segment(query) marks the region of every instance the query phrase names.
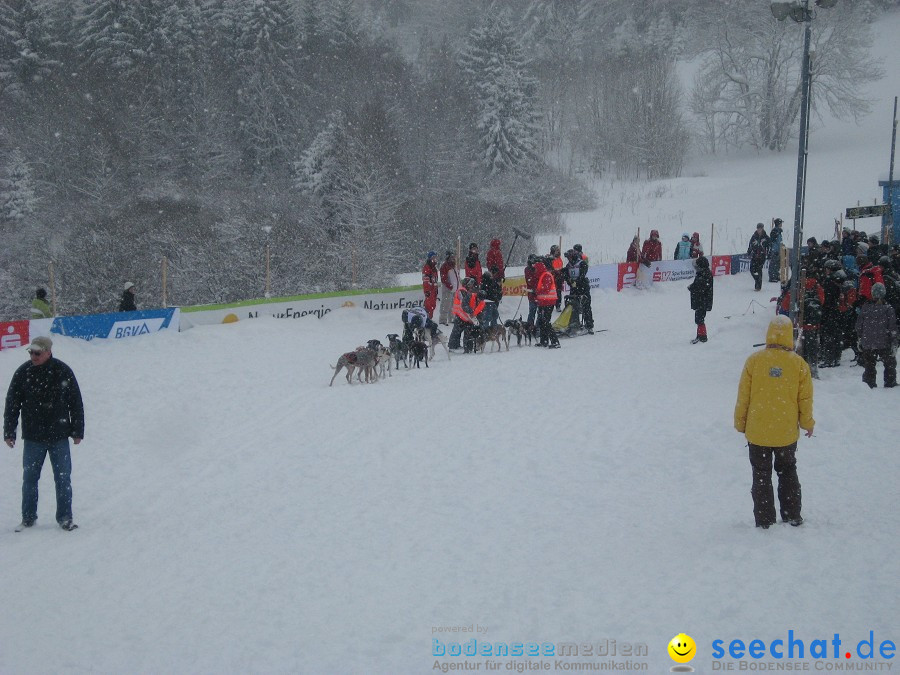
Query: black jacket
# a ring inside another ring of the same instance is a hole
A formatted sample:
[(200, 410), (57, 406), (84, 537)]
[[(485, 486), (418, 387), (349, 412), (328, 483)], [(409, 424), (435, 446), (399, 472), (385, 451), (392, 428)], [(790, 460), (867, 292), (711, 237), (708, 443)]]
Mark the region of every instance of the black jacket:
[(709, 267), (709, 263), (705, 257), (696, 258), (696, 272), (694, 280), (688, 287), (690, 293), (691, 305), (691, 310), (700, 310), (711, 311), (713, 307), (713, 277)]
[(768, 255), (770, 244), (770, 238), (763, 232), (756, 231), (751, 237), (748, 248), (747, 254), (754, 260), (765, 259)]
[(589, 267), (588, 262), (582, 259), (574, 266), (570, 263), (563, 268), (564, 278), (572, 290), (572, 295), (585, 296), (590, 296), (590, 282), (587, 276)]
[(503, 294), (501, 285), (494, 278), (482, 277), (481, 289), (485, 295), (485, 299), (498, 303), (502, 300)]
[(19, 367), (14, 374), (6, 398), (4, 417), (4, 439), (16, 439), (16, 429), (20, 413), (22, 418), (22, 436), (24, 440), (39, 441), (58, 441), (68, 437), (84, 438), (84, 411), (79, 387), (71, 367), (53, 357), (39, 367), (29, 362)]
[(119, 312), (137, 311), (134, 294), (128, 290), (125, 290), (119, 305)]

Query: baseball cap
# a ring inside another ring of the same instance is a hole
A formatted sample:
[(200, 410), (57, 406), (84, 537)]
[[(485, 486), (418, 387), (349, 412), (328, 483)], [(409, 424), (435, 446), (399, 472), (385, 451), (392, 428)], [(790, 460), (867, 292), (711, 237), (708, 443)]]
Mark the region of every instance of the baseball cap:
[(26, 348), (27, 351), (50, 351), (52, 347), (52, 340), (48, 337), (40, 336), (34, 338)]

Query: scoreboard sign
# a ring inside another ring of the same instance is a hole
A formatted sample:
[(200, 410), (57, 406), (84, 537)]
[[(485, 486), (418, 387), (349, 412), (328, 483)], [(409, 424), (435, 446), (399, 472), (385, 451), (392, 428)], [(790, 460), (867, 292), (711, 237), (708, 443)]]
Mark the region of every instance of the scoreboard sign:
[(882, 204), (880, 205), (867, 206), (847, 207), (845, 217), (847, 219), (855, 219), (873, 217), (882, 217), (890, 212), (890, 204)]

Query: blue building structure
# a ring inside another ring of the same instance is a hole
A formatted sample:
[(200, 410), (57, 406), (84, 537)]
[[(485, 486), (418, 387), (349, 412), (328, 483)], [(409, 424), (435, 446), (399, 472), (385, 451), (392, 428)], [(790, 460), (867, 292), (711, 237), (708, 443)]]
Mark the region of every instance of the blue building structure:
[[(896, 178), (893, 181), (892, 200), (893, 202), (892, 207), (894, 218), (892, 237), (893, 243), (900, 243), (900, 179)], [(888, 179), (879, 181), (879, 185), (883, 190), (883, 203), (887, 203), (890, 183)], [(881, 231), (883, 233), (887, 222), (887, 216), (882, 216)]]

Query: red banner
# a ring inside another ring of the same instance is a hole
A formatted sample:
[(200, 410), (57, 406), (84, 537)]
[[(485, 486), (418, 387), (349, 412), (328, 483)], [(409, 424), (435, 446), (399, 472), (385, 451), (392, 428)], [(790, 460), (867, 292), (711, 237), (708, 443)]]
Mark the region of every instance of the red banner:
[(617, 291), (621, 291), (624, 287), (634, 287), (637, 281), (638, 263), (630, 262), (632, 263), (622, 263), (618, 264)]
[(731, 255), (727, 256), (712, 256), (711, 272), (713, 276), (722, 276), (731, 274)]
[(11, 322), (0, 322), (0, 350), (19, 348), (29, 343), (29, 320), (22, 320)]

